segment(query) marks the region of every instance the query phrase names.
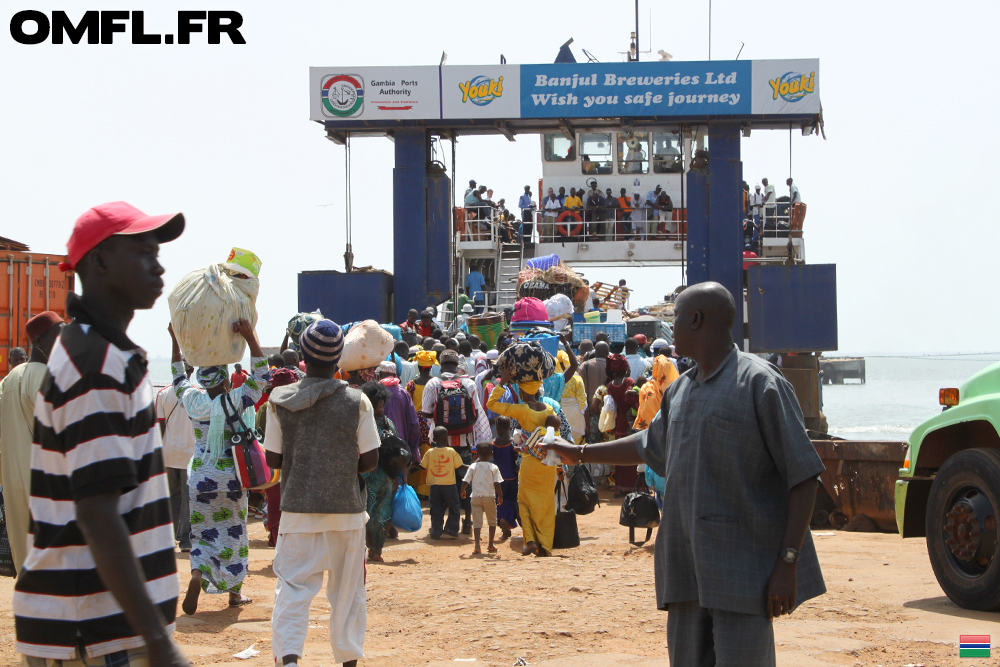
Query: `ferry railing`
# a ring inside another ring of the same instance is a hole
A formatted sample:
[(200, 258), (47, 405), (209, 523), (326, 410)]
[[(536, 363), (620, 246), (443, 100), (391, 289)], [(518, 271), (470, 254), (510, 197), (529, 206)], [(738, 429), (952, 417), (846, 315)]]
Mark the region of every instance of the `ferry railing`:
[(553, 211), (537, 211), (535, 219), (539, 243), (623, 241), (685, 241), (687, 232), (686, 209), (661, 210), (644, 207), (626, 210), (618, 207), (594, 207), (581, 209), (560, 209)]
[[(760, 236), (764, 238), (802, 238), (802, 218), (804, 218), (804, 206), (797, 225), (795, 221), (795, 207), (800, 204), (793, 205), (789, 202), (778, 201), (774, 207), (763, 207), (758, 217), (758, 222), (760, 229)], [(752, 210), (746, 214), (747, 220), (752, 222), (754, 218)]]
[(454, 210), (455, 220), (454, 227), (460, 242), (487, 242), (494, 246), (499, 242), (515, 242), (517, 238), (517, 232), (520, 222), (501, 223), (498, 210), (484, 204), (483, 206), (458, 207)]

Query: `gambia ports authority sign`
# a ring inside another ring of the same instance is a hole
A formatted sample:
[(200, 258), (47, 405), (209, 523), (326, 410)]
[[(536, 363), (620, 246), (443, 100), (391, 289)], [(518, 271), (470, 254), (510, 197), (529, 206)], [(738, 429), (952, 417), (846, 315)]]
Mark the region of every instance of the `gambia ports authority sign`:
[(390, 67), (310, 68), (310, 79), (312, 91), (310, 98), (310, 119), (325, 121), (427, 119), (440, 117), (440, 84), (438, 67), (405, 67)]

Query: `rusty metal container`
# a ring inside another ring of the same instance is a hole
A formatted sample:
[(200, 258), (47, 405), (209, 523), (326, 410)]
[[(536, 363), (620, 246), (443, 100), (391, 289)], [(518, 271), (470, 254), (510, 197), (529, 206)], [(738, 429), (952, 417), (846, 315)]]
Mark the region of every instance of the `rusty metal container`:
[(831, 513), (831, 524), (839, 528), (859, 514), (865, 515), (881, 530), (892, 532), (896, 531), (894, 486), (905, 455), (906, 442), (893, 441), (855, 441), (836, 439), (832, 440), (811, 440), (826, 469), (821, 475), (822, 484), (842, 516)]
[(75, 277), (73, 272), (62, 273), (57, 264), (66, 261), (65, 255), (0, 250), (0, 379), (10, 371), (8, 354), (11, 347), (21, 347), (29, 351), (30, 344), (24, 331), (25, 323), (33, 316), (47, 310), (54, 311), (65, 319), (67, 294), (73, 290)]

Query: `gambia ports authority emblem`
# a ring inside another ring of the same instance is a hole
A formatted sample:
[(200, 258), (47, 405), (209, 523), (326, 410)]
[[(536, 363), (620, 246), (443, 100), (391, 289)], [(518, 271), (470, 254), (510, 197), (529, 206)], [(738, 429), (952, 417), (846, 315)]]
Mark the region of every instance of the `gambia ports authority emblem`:
[(331, 115), (338, 117), (348, 117), (360, 115), (364, 104), (364, 93), (363, 80), (360, 76), (343, 74), (332, 76), (326, 79), (322, 86), (321, 97), (324, 111)]

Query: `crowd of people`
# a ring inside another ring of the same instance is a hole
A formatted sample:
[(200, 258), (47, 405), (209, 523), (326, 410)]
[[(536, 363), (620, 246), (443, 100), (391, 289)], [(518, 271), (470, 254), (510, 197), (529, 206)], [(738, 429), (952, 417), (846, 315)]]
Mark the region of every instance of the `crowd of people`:
[(550, 188), (538, 204), (533, 198), (531, 187), (526, 185), (517, 205), (521, 213), (519, 220), (506, 207), (506, 199), (493, 200), (493, 191), (471, 179), (463, 199), (466, 224), (472, 238), (488, 237), (492, 229), (503, 242), (530, 242), (537, 221), (539, 242), (552, 242), (560, 238), (572, 237), (592, 241), (615, 240), (663, 240), (678, 233), (678, 223), (673, 218), (674, 203), (659, 183), (645, 194), (635, 190), (630, 196), (624, 187), (615, 195), (611, 188), (601, 189), (596, 179), (590, 178), (585, 187), (570, 187), (568, 195), (565, 187)]
[[(686, 289), (676, 300), (675, 349), (664, 339), (627, 338), (620, 353), (604, 333), (576, 344), (563, 333), (555, 356), (506, 328), (492, 347), (468, 331), (445, 332), (428, 309), (398, 326), (407, 339), (383, 348), (386, 332), (373, 322), (362, 342), (379, 353), (366, 364), (344, 364), (345, 329), (328, 319), (317, 319), (267, 358), (252, 325), (244, 319), (231, 324), (250, 349), (250, 367), (189, 366), (172, 328), (171, 384), (154, 394), (145, 352), (125, 334), (136, 310), (150, 309), (164, 290), (158, 247), (182, 236), (184, 215), (148, 216), (121, 201), (96, 207), (76, 220), (63, 269), (76, 271), (82, 291), (67, 298), (68, 325), (52, 311), (35, 316), (25, 326), (32, 350), (0, 385), (0, 449), (7, 528), (18, 573), (13, 604), (18, 651), (28, 667), (104, 665), (186, 666), (172, 638), (179, 595), (176, 549), (187, 553), (192, 574), (180, 608), (195, 615), (201, 594), (224, 594), (233, 608), (252, 603), (244, 587), (249, 561), (248, 518), (253, 511), (265, 517), (276, 577), (272, 646), (276, 663), (295, 666), (303, 656), (311, 602), (327, 578), (331, 644), (336, 662), (352, 667), (362, 658), (367, 625), (365, 561), (385, 561), (384, 544), (396, 536), (394, 496), (412, 486), (429, 506), (431, 543), (470, 535), (474, 554), (490, 553), (521, 530), (523, 556), (548, 557), (553, 551), (559, 491), (581, 466), (614, 486), (617, 495), (651, 486), (663, 511), (656, 561), (657, 605), (668, 610), (670, 664), (775, 664), (771, 620), (825, 589), (807, 529), (821, 463), (807, 438), (794, 394), (778, 369), (733, 347), (734, 298), (720, 285), (709, 282)], [(267, 466), (280, 473), (280, 484), (254, 486), (246, 482), (246, 445), (260, 438)], [(722, 533), (701, 523), (718, 518)]]

